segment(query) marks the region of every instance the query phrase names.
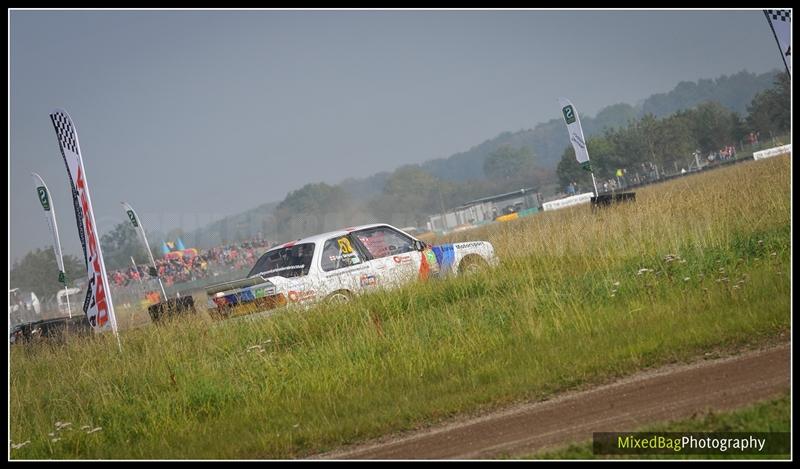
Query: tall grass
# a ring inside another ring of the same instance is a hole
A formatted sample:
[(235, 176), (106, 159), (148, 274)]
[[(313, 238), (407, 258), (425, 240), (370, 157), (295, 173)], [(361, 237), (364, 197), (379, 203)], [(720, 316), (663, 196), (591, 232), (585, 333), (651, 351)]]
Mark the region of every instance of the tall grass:
[[(790, 195), (788, 158), (780, 157), (699, 174), (637, 191), (637, 202), (594, 212), (582, 206), (458, 234), (448, 240), (489, 239), (503, 261), (499, 268), (476, 275), (410, 285), (398, 290), (367, 295), (345, 305), (281, 311), (268, 318), (212, 322), (205, 315), (123, 332), (121, 354), (113, 337), (102, 335), (59, 344), (43, 343), (11, 348), (11, 438), (14, 445), (30, 442), (12, 451), (11, 458), (282, 458), (303, 456), (385, 433), (423, 426), (465, 411), (472, 412), (526, 399), (537, 399), (578, 386), (602, 382), (648, 367), (686, 359), (711, 350), (773, 341), (789, 329)], [(72, 424), (56, 431), (56, 422)]]

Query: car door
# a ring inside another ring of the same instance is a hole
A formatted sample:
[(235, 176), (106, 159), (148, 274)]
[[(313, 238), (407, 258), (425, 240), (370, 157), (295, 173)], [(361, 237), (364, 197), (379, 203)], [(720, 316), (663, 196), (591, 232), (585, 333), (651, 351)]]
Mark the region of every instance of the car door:
[(370, 254), (370, 264), (380, 286), (387, 287), (396, 286), (418, 278), (421, 264), (421, 254), (415, 247), (414, 239), (403, 233), (388, 226), (380, 226), (357, 231), (352, 233), (353, 238)]
[(323, 245), (320, 262), (320, 270), (325, 280), (326, 286), (325, 290), (329, 293), (339, 290), (346, 290), (354, 293), (372, 289), (378, 284), (371, 265), (368, 261), (368, 256), (358, 244), (353, 242), (352, 238), (348, 235), (329, 238)]

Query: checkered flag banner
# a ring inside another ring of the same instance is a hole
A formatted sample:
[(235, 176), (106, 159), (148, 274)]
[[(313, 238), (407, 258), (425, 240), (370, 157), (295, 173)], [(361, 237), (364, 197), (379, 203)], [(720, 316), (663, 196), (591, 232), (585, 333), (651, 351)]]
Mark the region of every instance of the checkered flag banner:
[(770, 25), (779, 48), (788, 73), (791, 75), (791, 10), (787, 9), (783, 10), (764, 10), (764, 13)]
[(66, 111), (58, 109), (52, 112), (50, 116), (67, 170), (71, 185), (77, 223), (86, 263), (88, 281), (86, 298), (83, 305), (83, 309), (91, 325), (97, 331), (112, 329), (116, 335), (117, 327), (104, 264), (101, 251), (98, 231), (94, 217), (88, 185), (81, 155), (78, 137), (74, 123)]

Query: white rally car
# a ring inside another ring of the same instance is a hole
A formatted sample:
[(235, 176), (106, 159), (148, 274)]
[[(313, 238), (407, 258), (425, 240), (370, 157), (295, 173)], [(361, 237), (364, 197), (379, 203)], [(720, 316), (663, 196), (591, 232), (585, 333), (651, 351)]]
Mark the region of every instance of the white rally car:
[(234, 306), (254, 302), (257, 310), (261, 311), (289, 304), (310, 304), (317, 301), (347, 301), (354, 295), (382, 288), (390, 288), (416, 279), (425, 280), (432, 276), (440, 277), (450, 274), (467, 272), (487, 266), (496, 266), (499, 261), (490, 242), (478, 241), (431, 246), (390, 225), (382, 224), (371, 224), (320, 234), (274, 247), (261, 256), (245, 279), (215, 285), (207, 288), (208, 303), (217, 318), (238, 315)]

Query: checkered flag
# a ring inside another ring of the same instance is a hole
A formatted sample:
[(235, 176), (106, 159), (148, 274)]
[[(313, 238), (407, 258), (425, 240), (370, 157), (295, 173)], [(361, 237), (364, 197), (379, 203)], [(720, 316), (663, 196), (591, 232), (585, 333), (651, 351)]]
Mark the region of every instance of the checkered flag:
[(77, 154), (79, 154), (77, 141), (74, 126), (68, 114), (63, 111), (58, 110), (53, 112), (50, 116), (56, 131), (59, 144), (64, 148), (68, 149)]
[(97, 225), (94, 218), (90, 194), (80, 150), (76, 127), (67, 112), (61, 109), (55, 109), (49, 115), (55, 131), (60, 149), (70, 181), (78, 231), (87, 268), (87, 290), (83, 308), (90, 325), (97, 331), (112, 329), (116, 336), (117, 330), (113, 307), (113, 301), (108, 288), (107, 274), (105, 268)]
[(78, 232), (84, 254), (84, 259), (88, 268), (89, 260), (86, 243), (83, 214), (80, 204), (79, 195), (75, 182), (79, 169), (81, 157), (79, 150), (77, 137), (74, 125), (69, 115), (65, 110), (57, 109), (49, 114), (57, 135), (58, 142), (67, 171), (69, 177)]
[(766, 10), (769, 16), (771, 17), (772, 21), (776, 21), (791, 22), (791, 10)]
[(791, 75), (791, 10), (764, 10), (765, 17), (769, 23), (776, 41), (777, 42), (788, 73)]

